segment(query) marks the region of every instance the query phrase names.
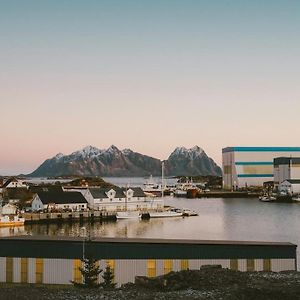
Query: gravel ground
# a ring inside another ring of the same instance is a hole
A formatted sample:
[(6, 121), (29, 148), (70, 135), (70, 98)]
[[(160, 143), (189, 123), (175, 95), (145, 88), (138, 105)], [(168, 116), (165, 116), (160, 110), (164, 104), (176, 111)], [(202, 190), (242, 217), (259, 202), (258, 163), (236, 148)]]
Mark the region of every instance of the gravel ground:
[(282, 300), (291, 299), (295, 300), (300, 299), (300, 272), (283, 272), (279, 273), (267, 272), (241, 272), (218, 268), (208, 268), (198, 271), (190, 271), (172, 272), (166, 275), (153, 278), (141, 277), (137, 278), (136, 284), (128, 284), (118, 289), (106, 291), (101, 289), (76, 288), (72, 286), (37, 285), (23, 284), (0, 284), (0, 300), (89, 300), (109, 300), (122, 299), (126, 300), (137, 299), (153, 300), (176, 299), (208, 299), (241, 300), (245, 299), (254, 300)]

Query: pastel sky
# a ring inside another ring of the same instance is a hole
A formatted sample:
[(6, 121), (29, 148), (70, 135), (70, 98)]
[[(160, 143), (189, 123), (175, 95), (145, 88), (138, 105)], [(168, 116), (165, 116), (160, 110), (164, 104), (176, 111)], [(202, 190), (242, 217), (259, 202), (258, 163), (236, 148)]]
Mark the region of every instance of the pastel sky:
[(217, 163), (221, 164), (221, 148), (227, 146), (300, 146), (300, 1), (210, 0), (119, 0), (42, 0), (0, 0), (0, 95), (1, 113), (0, 174), (30, 173), (44, 160), (60, 152), (68, 154), (87, 145), (105, 148), (114, 143), (120, 149), (127, 148), (165, 160), (176, 146), (201, 146)]

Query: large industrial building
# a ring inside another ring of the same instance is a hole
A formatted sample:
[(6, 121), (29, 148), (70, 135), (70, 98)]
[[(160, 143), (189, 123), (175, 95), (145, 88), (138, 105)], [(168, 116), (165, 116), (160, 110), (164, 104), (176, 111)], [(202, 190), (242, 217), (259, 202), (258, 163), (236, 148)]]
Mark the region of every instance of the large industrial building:
[(227, 147), (222, 149), (223, 184), (224, 189), (234, 189), (252, 186), (262, 186), (265, 181), (274, 181), (274, 166), (273, 168), (274, 159), (280, 157), (300, 157), (300, 147)]

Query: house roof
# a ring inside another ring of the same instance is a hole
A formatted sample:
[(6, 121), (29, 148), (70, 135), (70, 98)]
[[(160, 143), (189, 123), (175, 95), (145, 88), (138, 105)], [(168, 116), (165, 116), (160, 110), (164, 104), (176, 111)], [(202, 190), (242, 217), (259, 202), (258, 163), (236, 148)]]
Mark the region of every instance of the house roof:
[(83, 195), (79, 192), (61, 192), (57, 193), (49, 192), (38, 192), (37, 194), (43, 204), (47, 204), (51, 203), (60, 204), (79, 203), (83, 203), (83, 204), (87, 203), (87, 201)]
[[(89, 190), (91, 193), (94, 199), (108, 198), (107, 194), (110, 190), (114, 190), (116, 193), (115, 198), (125, 198), (126, 196), (126, 188), (123, 188), (115, 187), (113, 188), (89, 188)], [(133, 190), (133, 196), (136, 197), (145, 197), (145, 195), (142, 189), (138, 187), (134, 188), (128, 188), (132, 190)]]
[(7, 179), (4, 183), (2, 187), (4, 188), (8, 186), (11, 182), (18, 182), (18, 181), (15, 177), (11, 177)]
[(289, 180), (285, 180), (292, 184), (300, 184), (300, 179), (287, 179)]
[(29, 189), (32, 193), (45, 192), (49, 192), (56, 193), (63, 192), (63, 188), (59, 185), (48, 185), (42, 186), (44, 185), (40, 185), (38, 186), (30, 186)]

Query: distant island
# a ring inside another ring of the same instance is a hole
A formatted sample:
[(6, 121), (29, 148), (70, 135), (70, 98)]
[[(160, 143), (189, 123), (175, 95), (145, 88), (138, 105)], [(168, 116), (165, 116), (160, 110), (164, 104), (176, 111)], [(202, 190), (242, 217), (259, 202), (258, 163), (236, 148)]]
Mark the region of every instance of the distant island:
[[(26, 176), (31, 177), (45, 177), (68, 176), (76, 175), (79, 176), (107, 176), (115, 177), (120, 176), (133, 177), (150, 176), (148, 175), (161, 176), (161, 167), (162, 161), (158, 159), (133, 151), (129, 149), (119, 150), (116, 146), (112, 145), (107, 149), (102, 150), (92, 146), (88, 146), (82, 149), (67, 155), (60, 153), (53, 157), (46, 160), (34, 171)], [(182, 147), (178, 147), (173, 151), (165, 162), (165, 176), (206, 176), (210, 175), (217, 176), (222, 176), (221, 168), (216, 164), (212, 158), (208, 157), (204, 150), (197, 145), (189, 149)]]

